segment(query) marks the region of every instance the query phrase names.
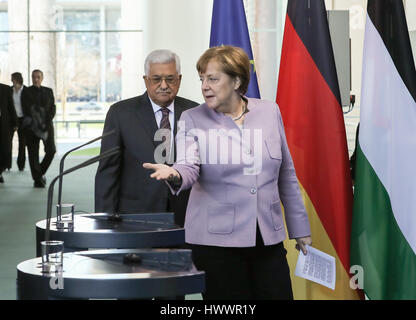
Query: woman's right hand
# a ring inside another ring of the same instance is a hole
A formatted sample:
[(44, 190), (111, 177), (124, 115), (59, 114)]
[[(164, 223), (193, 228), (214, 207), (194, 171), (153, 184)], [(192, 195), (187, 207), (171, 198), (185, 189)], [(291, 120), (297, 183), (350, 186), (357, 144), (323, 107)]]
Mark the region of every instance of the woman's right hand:
[(144, 168), (154, 170), (154, 172), (149, 176), (157, 180), (165, 180), (169, 182), (175, 183), (179, 183), (181, 179), (179, 172), (173, 168), (169, 166), (164, 164), (160, 164), (144, 163), (143, 166)]

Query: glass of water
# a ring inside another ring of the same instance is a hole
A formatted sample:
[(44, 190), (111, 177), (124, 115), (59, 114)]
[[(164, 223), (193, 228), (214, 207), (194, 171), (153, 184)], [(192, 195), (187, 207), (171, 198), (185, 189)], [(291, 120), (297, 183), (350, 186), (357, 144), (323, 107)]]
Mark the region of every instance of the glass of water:
[(41, 241), (41, 251), (42, 263), (43, 271), (50, 272), (57, 272), (62, 271), (63, 263), (64, 241), (51, 240), (47, 241)]
[(73, 229), (74, 225), (74, 204), (63, 204), (59, 205), (60, 204), (56, 205), (57, 211), (57, 229)]

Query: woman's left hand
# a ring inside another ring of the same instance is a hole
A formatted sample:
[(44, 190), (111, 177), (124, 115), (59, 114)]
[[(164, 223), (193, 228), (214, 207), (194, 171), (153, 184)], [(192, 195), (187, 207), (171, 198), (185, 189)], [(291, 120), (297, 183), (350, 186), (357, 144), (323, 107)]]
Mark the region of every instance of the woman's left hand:
[(298, 250), (302, 250), (303, 254), (306, 255), (307, 253), (306, 245), (310, 245), (309, 246), (312, 244), (312, 240), (311, 236), (307, 236), (309, 237), (305, 237), (297, 238), (295, 239), (297, 243), (296, 245), (296, 249)]

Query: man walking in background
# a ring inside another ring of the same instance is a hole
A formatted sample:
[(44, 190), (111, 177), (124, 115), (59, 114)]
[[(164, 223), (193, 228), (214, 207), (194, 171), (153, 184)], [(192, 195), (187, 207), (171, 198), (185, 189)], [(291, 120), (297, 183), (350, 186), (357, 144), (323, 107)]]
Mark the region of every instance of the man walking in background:
[[(32, 73), (32, 79), (33, 85), (22, 92), (22, 105), (24, 117), (22, 128), (24, 129), (29, 158), (29, 162), (32, 176), (35, 188), (43, 188), (47, 185), (45, 175), (53, 159), (56, 152), (56, 148), (54, 138), (54, 130), (52, 121), (56, 113), (56, 108), (52, 89), (41, 85), (43, 80), (43, 72), (40, 70), (34, 70)], [(45, 154), (41, 163), (39, 159), (39, 144), (41, 139), (43, 143)]]
[(11, 150), (11, 138), (10, 140), (11, 132), (17, 127), (17, 123), (16, 114), (13, 105), (11, 90), (9, 86), (4, 84), (0, 84), (0, 183), (4, 183), (4, 179), (1, 173), (7, 168), (9, 168), (9, 160), (11, 157), (12, 148)]
[[(23, 171), (25, 167), (25, 159), (26, 161), (25, 152), (25, 148), (26, 146), (24, 133), (22, 129), (21, 129), (23, 121), (24, 116), (23, 112), (21, 99), (22, 91), (27, 89), (23, 84), (23, 78), (21, 73), (16, 72), (11, 75), (11, 80), (13, 84), (12, 89), (13, 102), (17, 117), (17, 123), (18, 145), (18, 152), (17, 163), (19, 171)], [(12, 143), (15, 130), (13, 130), (11, 134), (11, 145)], [(10, 158), (10, 169), (12, 162)]]

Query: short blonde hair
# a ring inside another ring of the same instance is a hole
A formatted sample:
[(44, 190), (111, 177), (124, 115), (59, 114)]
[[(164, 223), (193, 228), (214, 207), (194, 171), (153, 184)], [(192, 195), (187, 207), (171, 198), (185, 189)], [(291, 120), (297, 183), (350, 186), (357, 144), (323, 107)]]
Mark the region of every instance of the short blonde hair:
[(250, 79), (250, 61), (245, 51), (241, 48), (228, 45), (221, 45), (223, 46), (212, 47), (205, 51), (198, 61), (196, 66), (198, 73), (205, 73), (208, 63), (212, 60), (216, 61), (220, 65), (221, 71), (233, 78), (239, 78), (241, 83), (239, 89), (240, 94), (244, 95), (247, 91)]

